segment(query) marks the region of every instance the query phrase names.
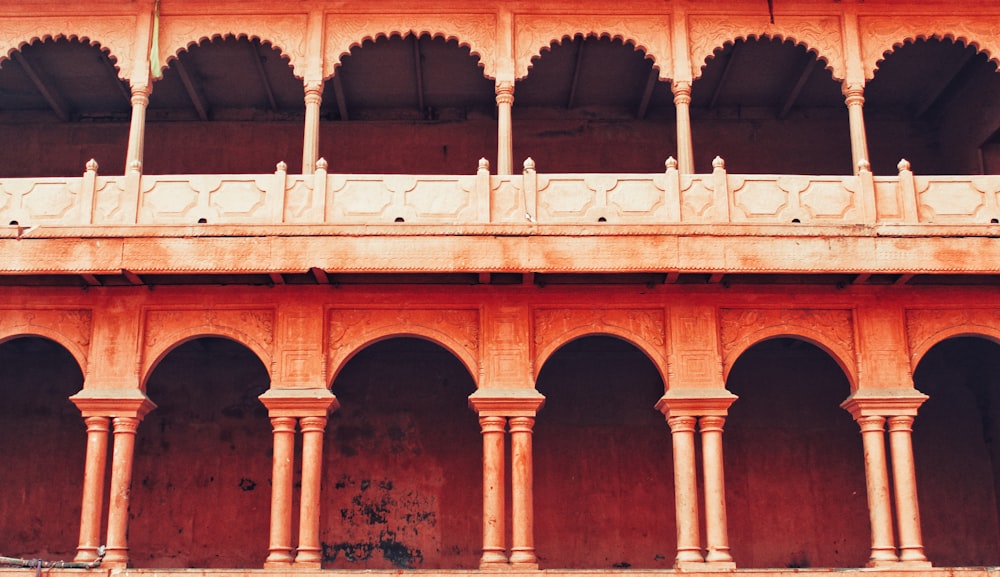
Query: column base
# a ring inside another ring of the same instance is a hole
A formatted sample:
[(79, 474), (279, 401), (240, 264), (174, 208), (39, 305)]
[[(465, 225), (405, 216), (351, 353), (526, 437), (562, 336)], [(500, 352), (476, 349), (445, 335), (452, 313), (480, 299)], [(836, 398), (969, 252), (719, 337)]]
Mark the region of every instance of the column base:
[(481, 561), (479, 565), (479, 570), (484, 571), (488, 571), (505, 570), (510, 568), (510, 564), (505, 561), (502, 562), (498, 561)]
[(927, 569), (933, 566), (931, 562), (926, 560), (914, 560), (906, 561), (902, 560), (895, 566), (901, 569)]
[(127, 549), (115, 549), (107, 548), (106, 553), (101, 565), (102, 568), (117, 568), (115, 569), (127, 568), (129, 562)]
[(293, 565), (294, 559), (290, 553), (280, 552), (272, 552), (267, 558), (264, 563), (264, 569), (276, 568), (278, 569), (285, 568), (289, 568)]
[(514, 562), (512, 561), (509, 566), (510, 569), (519, 570), (538, 570), (539, 566), (537, 562)]
[(98, 557), (98, 547), (78, 547), (76, 556), (74, 558), (74, 562), (81, 563), (87, 563), (95, 561)]
[(674, 567), (677, 571), (684, 572), (684, 571), (701, 572), (707, 570), (707, 564), (702, 560), (675, 560)]
[(704, 563), (702, 567), (697, 570), (707, 572), (732, 572), (736, 570), (736, 564), (732, 561), (713, 561)]

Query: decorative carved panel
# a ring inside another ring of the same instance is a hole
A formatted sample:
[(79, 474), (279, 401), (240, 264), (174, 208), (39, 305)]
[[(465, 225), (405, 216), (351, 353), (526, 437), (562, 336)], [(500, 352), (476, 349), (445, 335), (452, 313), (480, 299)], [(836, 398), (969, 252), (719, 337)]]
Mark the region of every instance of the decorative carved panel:
[(778, 335), (807, 337), (825, 346), (841, 357), (842, 361), (854, 367), (856, 361), (852, 316), (852, 311), (844, 309), (721, 309), (719, 313), (720, 333), (725, 365), (731, 367), (737, 356), (757, 341)]
[(726, 44), (742, 38), (768, 37), (791, 41), (804, 46), (825, 61), (835, 79), (842, 80), (846, 75), (845, 61), (842, 46), (842, 22), (839, 16), (783, 16), (774, 23), (770, 22), (766, 13), (756, 15), (690, 15), (689, 20), (689, 31), (692, 72), (692, 78), (699, 78), (706, 59), (712, 56), (715, 50), (721, 48)]
[(514, 17), (515, 37), (515, 78), (520, 79), (526, 77), (532, 64), (532, 58), (537, 57), (554, 42), (559, 43), (565, 38), (571, 38), (578, 34), (586, 36), (610, 37), (633, 45), (636, 50), (644, 52), (646, 57), (652, 60), (661, 80), (669, 80), (673, 74), (670, 26), (670, 15), (591, 15), (581, 14), (547, 15), (519, 14)]
[(81, 364), (81, 369), (86, 373), (86, 359), (88, 354), (92, 331), (92, 311), (87, 309), (9, 309), (0, 309), (0, 339), (13, 336), (30, 335), (39, 335), (51, 338), (70, 350)]
[(190, 338), (205, 336), (223, 336), (237, 341), (251, 349), (270, 370), (274, 332), (274, 311), (270, 309), (241, 309), (208, 308), (192, 310), (181, 309), (161, 310), (147, 310), (145, 317), (143, 340), (142, 374), (147, 375), (157, 357), (180, 342)]
[(466, 177), (390, 175), (371, 176), (365, 175), (330, 175), (328, 181), (326, 206), (327, 210), (326, 220), (332, 222), (346, 222), (369, 223), (373, 221), (392, 222), (397, 218), (404, 218), (406, 222), (441, 223), (476, 222), (478, 205), (475, 193), (475, 177)]
[[(996, 208), (997, 197), (1000, 192), (1000, 176), (954, 177), (919, 177), (914, 178), (919, 217), (922, 222), (975, 222), (975, 217), (986, 207)], [(985, 218), (980, 222), (988, 222)]]
[(479, 57), (479, 64), (487, 78), (496, 78), (496, 14), (454, 14), (396, 13), (391, 14), (340, 14), (328, 17), (326, 24), (326, 37), (323, 74), (324, 78), (332, 76), (342, 57), (348, 55), (352, 47), (359, 46), (366, 40), (374, 40), (380, 37), (415, 35), (428, 35), (457, 41), (460, 46), (468, 47), (472, 55)]
[(911, 309), (906, 311), (906, 321), (907, 337), (912, 357), (911, 360), (914, 368), (926, 352), (940, 340), (961, 334), (980, 334), (1000, 337), (1000, 308), (990, 309), (976, 309), (963, 308), (959, 309)]
[(306, 64), (306, 35), (308, 15), (304, 14), (229, 14), (225, 15), (165, 16), (161, 18), (159, 39), (160, 57), (159, 66), (166, 67), (168, 62), (180, 52), (211, 38), (229, 36), (255, 38), (269, 43), (287, 57), (296, 77), (303, 78)]
[(653, 361), (661, 370), (666, 366), (664, 359), (666, 336), (666, 323), (664, 310), (660, 309), (536, 309), (534, 315), (535, 366), (540, 368), (547, 358), (556, 348), (577, 337), (592, 334), (610, 334), (631, 341), (653, 357)]
[(866, 78), (872, 79), (878, 65), (884, 58), (884, 54), (891, 51), (907, 42), (934, 37), (945, 38), (971, 45), (986, 53), (993, 62), (1000, 64), (1000, 19), (993, 17), (956, 16), (951, 18), (939, 16), (917, 16), (908, 14), (903, 17), (859, 17), (859, 26), (861, 35), (862, 57)]
[(4, 18), (0, 31), (0, 57), (5, 58), (10, 52), (34, 41), (55, 38), (79, 39), (92, 45), (98, 45), (105, 49), (114, 60), (120, 78), (129, 80), (134, 64), (133, 50), (136, 21), (134, 16), (120, 16), (105, 15), (99, 16), (32, 17), (28, 18)]

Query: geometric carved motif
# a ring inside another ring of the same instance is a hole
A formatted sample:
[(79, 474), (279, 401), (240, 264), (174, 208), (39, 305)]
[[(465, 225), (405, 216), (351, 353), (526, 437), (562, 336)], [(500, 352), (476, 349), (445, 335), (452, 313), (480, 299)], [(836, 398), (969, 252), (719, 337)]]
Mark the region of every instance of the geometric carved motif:
[(783, 16), (771, 24), (766, 14), (740, 16), (728, 14), (724, 17), (716, 15), (693, 15), (689, 17), (689, 29), (692, 78), (699, 78), (708, 58), (713, 57), (714, 51), (738, 39), (767, 38), (792, 41), (796, 45), (802, 45), (826, 63), (835, 80), (842, 80), (846, 74), (845, 60), (842, 48), (842, 29), (840, 17), (834, 16)]
[[(550, 353), (553, 346), (566, 344), (566, 335), (611, 334), (638, 344), (645, 354), (654, 355), (653, 360), (658, 367), (664, 367), (663, 360), (666, 338), (665, 314), (663, 309), (535, 309), (534, 314), (534, 334), (535, 356)], [(540, 367), (546, 359), (537, 357), (535, 367)]]
[(811, 335), (840, 356), (844, 362), (854, 365), (855, 359), (852, 312), (844, 309), (722, 309), (719, 312), (720, 334), (722, 344), (724, 364), (731, 367), (735, 359), (730, 357), (735, 353), (744, 351), (751, 343), (762, 335), (782, 334), (791, 336), (800, 335)]
[(342, 364), (346, 358), (374, 339), (386, 336), (420, 335), (434, 340), (437, 344), (458, 349), (453, 352), (468, 364), (474, 375), (478, 375), (479, 345), (479, 309), (393, 309), (330, 309), (328, 318), (329, 374)]
[(38, 40), (56, 38), (79, 39), (83, 44), (98, 45), (113, 59), (119, 77), (128, 81), (132, 73), (133, 61), (134, 34), (136, 27), (136, 20), (134, 16), (123, 16), (103, 15), (99, 17), (94, 16), (56, 17), (6, 18), (0, 30), (0, 61), (4, 60), (9, 52)]
[(165, 347), (174, 345), (189, 337), (214, 334), (229, 337), (248, 347), (256, 354), (263, 354), (267, 357), (259, 359), (267, 365), (271, 360), (274, 337), (274, 311), (270, 309), (227, 309), (210, 308), (195, 310), (150, 310), (146, 312), (143, 340), (143, 374), (146, 374), (154, 354), (162, 354)]
[(916, 16), (908, 14), (905, 18), (867, 17), (859, 17), (859, 28), (861, 32), (862, 58), (866, 79), (872, 79), (876, 69), (886, 54), (908, 42), (912, 43), (916, 40), (932, 38), (947, 39), (973, 46), (979, 51), (985, 52), (993, 62), (1000, 64), (1000, 19), (994, 16), (971, 17), (966, 15), (950, 18), (938, 16)]
[[(0, 338), (9, 336), (39, 334), (38, 328), (44, 328), (47, 335), (53, 333), (61, 335), (64, 339), (60, 344), (65, 345), (72, 343), (83, 357), (85, 363), (91, 338), (92, 311), (88, 309), (48, 309), (44, 310), (30, 309), (22, 309), (12, 310), (0, 309)], [(81, 369), (86, 370), (85, 364)]]
[(514, 19), (515, 35), (515, 79), (522, 79), (527, 76), (532, 65), (532, 58), (538, 57), (554, 43), (561, 44), (565, 38), (571, 39), (576, 35), (603, 37), (620, 40), (626, 45), (631, 45), (646, 58), (650, 60), (658, 71), (660, 80), (669, 80), (673, 75), (670, 26), (669, 16), (623, 16), (572, 14), (548, 15), (527, 15), (517, 14)]
[[(963, 309), (910, 309), (906, 311), (906, 320), (907, 336), (914, 366), (920, 360), (918, 356), (923, 354), (938, 341), (937, 335), (944, 333), (951, 335), (956, 334), (976, 333), (996, 336), (1000, 322), (1000, 309)], [(960, 327), (966, 330), (955, 331)]]

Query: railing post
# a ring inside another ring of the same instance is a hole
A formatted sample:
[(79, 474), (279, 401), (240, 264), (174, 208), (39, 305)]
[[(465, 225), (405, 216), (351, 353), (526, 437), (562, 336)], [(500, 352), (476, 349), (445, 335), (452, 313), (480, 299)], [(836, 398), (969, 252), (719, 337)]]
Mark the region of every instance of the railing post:
[(664, 202), (667, 212), (666, 218), (668, 222), (681, 222), (682, 218), (682, 205), (680, 197), (680, 175), (678, 167), (678, 161), (671, 156), (665, 162), (665, 188), (664, 193), (665, 197)]
[(475, 201), (477, 209), (477, 221), (481, 223), (488, 223), (492, 221), (492, 217), (491, 178), (489, 161), (485, 158), (481, 158), (478, 163), (475, 185), (475, 193), (476, 197)]
[(80, 223), (85, 225), (94, 223), (94, 200), (96, 192), (96, 184), (98, 165), (95, 159), (90, 159), (86, 164), (85, 172), (83, 173), (79, 204), (79, 209)]
[(538, 184), (535, 163), (533, 159), (529, 157), (524, 161), (523, 178), (523, 203), (524, 213), (523, 217), (526, 221), (534, 223), (538, 221), (537, 206), (537, 190)]
[(902, 208), (903, 221), (907, 223), (919, 223), (919, 218), (918, 203), (916, 189), (916, 185), (910, 163), (905, 159), (901, 159), (897, 165), (899, 182), (900, 199)]
[(314, 197), (313, 204), (313, 208), (318, 214), (314, 220), (318, 222), (325, 222), (327, 211), (327, 189), (328, 163), (325, 158), (320, 158), (316, 163), (316, 169), (314, 174), (313, 187), (313, 193)]
[(727, 173), (725, 167), (725, 161), (717, 155), (712, 162), (713, 169), (712, 180), (714, 191), (714, 205), (715, 213), (719, 222), (726, 223), (730, 223), (730, 199)]
[(873, 176), (870, 169), (870, 163), (863, 159), (858, 162), (857, 169), (857, 176), (860, 182), (860, 205), (861, 219), (864, 224), (875, 224), (877, 221), (877, 209)]

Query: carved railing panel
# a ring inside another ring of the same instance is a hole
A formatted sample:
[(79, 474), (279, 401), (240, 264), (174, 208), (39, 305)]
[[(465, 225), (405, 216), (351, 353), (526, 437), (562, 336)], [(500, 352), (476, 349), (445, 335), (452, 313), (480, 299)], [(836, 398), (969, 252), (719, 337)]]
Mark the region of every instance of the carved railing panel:
[(488, 212), (489, 199), (480, 199), (476, 187), (475, 177), (467, 176), (358, 175), (330, 175), (328, 184), (326, 222), (332, 223), (415, 222), (429, 224), (473, 223), (481, 220), (480, 212)]
[(274, 177), (270, 175), (202, 175), (180, 176), (144, 176), (140, 187), (138, 223), (143, 224), (193, 224), (201, 222), (215, 224), (261, 224), (275, 221), (268, 208), (268, 195), (282, 195), (284, 191), (270, 191)]
[(914, 177), (920, 222), (933, 223), (966, 223), (989, 222), (990, 218), (997, 218), (998, 193), (1000, 193), (1000, 176), (957, 177), (953, 176)]

